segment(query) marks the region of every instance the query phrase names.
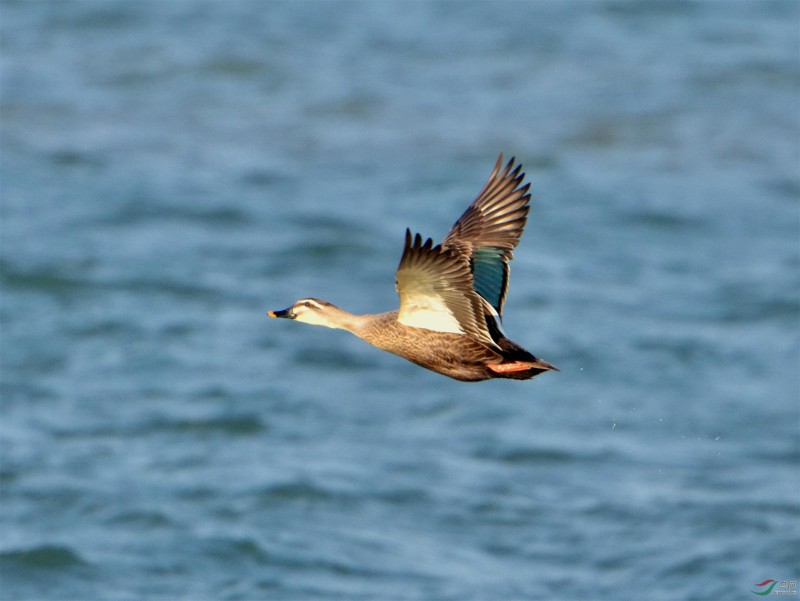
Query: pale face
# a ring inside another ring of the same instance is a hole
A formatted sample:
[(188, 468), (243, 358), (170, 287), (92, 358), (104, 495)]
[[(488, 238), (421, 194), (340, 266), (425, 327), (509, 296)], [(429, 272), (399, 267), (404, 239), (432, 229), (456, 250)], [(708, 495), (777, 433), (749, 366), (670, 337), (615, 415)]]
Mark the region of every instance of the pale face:
[(305, 298), (297, 301), (288, 309), (281, 311), (271, 311), (267, 314), (271, 317), (292, 319), (297, 321), (314, 325), (318, 325), (332, 327), (329, 319), (326, 315), (326, 310), (333, 306), (322, 300), (311, 298)]
[(292, 306), (291, 310), (294, 314), (294, 319), (297, 321), (314, 325), (327, 325), (327, 320), (324, 315), (325, 306), (321, 304), (318, 300), (308, 298), (299, 300)]

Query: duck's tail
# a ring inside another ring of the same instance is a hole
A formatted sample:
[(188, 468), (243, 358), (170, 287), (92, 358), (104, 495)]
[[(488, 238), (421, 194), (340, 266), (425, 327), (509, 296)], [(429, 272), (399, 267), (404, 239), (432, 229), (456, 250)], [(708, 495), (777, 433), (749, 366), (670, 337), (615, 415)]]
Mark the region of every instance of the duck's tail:
[(546, 371), (560, 371), (558, 368), (548, 362), (536, 357), (509, 339), (502, 337), (497, 342), (503, 352), (503, 361), (498, 364), (486, 365), (497, 377), (523, 380), (532, 378)]

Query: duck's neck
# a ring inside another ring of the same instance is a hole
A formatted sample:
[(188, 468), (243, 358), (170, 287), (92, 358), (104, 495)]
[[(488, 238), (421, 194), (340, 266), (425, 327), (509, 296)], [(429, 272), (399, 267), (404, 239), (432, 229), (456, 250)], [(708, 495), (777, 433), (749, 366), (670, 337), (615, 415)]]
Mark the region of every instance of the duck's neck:
[(331, 304), (327, 309), (325, 317), (325, 323), (319, 324), (332, 328), (345, 330), (359, 336), (369, 316), (353, 314)]

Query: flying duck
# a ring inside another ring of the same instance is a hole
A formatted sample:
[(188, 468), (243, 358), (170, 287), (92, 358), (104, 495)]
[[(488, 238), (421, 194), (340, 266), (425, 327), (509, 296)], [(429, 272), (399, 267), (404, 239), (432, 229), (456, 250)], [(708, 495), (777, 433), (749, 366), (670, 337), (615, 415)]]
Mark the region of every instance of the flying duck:
[(509, 282), (509, 265), (527, 220), (530, 198), (529, 183), (522, 185), (525, 175), (513, 157), (504, 167), (501, 153), (494, 169), (480, 193), (454, 225), (441, 244), (434, 245), (432, 241), (406, 230), (404, 250), (396, 274), (396, 286), (400, 301), (398, 310), (376, 314), (354, 315), (322, 299), (301, 298), (288, 309), (269, 311), (269, 316), (349, 331), (373, 346), (400, 356), (422, 367), (461, 381), (478, 381), (496, 378), (525, 380), (556, 367), (532, 354), (507, 338), (502, 328), (502, 313)]

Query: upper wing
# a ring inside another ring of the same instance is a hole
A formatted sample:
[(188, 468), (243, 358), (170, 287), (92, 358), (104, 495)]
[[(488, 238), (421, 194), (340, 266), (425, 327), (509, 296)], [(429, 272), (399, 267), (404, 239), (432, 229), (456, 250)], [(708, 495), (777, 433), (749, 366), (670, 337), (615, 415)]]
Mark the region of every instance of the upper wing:
[(495, 346), (485, 323), (482, 302), (474, 290), (468, 261), (462, 256), (438, 245), (434, 247), (431, 238), (423, 242), (419, 233), (412, 239), (411, 231), (407, 229), (403, 254), (396, 275), (396, 283), (400, 301), (398, 321), (404, 325), (442, 332), (465, 334), (494, 348)]
[(453, 226), (441, 246), (463, 255), (468, 258), (473, 275), (473, 287), (501, 316), (508, 285), (509, 263), (526, 223), (530, 199), (529, 184), (521, 185), (526, 174), (520, 173), (521, 165), (514, 166), (514, 157), (502, 169), (503, 157), (501, 153), (490, 177), (477, 197)]

